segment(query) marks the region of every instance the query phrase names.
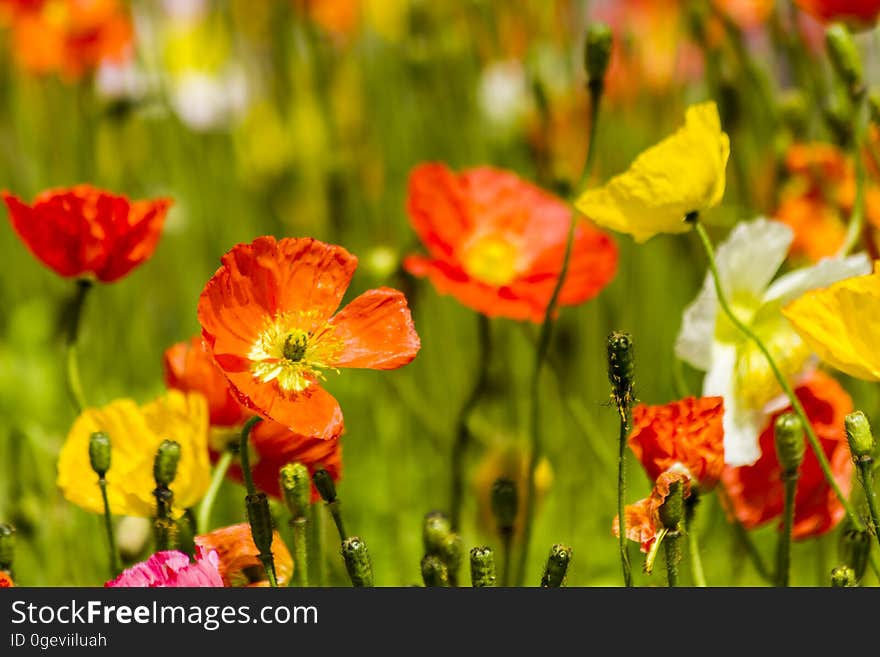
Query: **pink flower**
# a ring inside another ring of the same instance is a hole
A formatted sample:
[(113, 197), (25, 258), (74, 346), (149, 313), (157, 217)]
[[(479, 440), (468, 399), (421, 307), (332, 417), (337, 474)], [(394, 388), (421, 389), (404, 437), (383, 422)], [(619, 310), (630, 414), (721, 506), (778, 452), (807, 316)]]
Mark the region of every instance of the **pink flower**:
[(154, 554), (146, 561), (139, 563), (126, 570), (113, 580), (105, 583), (105, 587), (220, 587), (225, 586), (218, 570), (219, 559), (216, 551), (207, 551), (197, 546), (195, 563), (191, 563), (187, 554), (177, 551), (161, 551)]

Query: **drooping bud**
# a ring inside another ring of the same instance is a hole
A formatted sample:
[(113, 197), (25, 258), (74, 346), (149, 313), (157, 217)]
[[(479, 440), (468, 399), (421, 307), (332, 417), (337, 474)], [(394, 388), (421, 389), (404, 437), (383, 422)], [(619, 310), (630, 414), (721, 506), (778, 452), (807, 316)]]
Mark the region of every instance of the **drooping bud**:
[(341, 549), (346, 568), (353, 586), (358, 587), (373, 587), (373, 575), (371, 561), (366, 545), (360, 538), (355, 536), (347, 538), (343, 541)]
[(11, 524), (5, 523), (0, 523), (0, 571), (10, 571), (14, 560), (15, 550), (15, 529)]
[(553, 588), (563, 586), (567, 572), (572, 556), (572, 549), (568, 546), (560, 544), (554, 544), (551, 549), (544, 571), (541, 582), (541, 586), (545, 588)]
[(613, 35), (609, 26), (603, 22), (592, 22), (588, 28), (585, 45), (585, 68), (590, 88), (601, 87), (610, 62), (613, 43)]
[(273, 523), (267, 495), (263, 493), (258, 493), (254, 495), (247, 495), (245, 499), (247, 519), (250, 526), (254, 543), (261, 554), (270, 554), (273, 537)]
[(428, 554), (423, 557), (421, 564), (421, 569), (424, 583), (426, 587), (446, 587), (450, 586), (447, 567), (441, 558), (436, 555)]
[(422, 531), (424, 548), (426, 554), (442, 555), (444, 543), (451, 532), (451, 525), (448, 516), (444, 513), (440, 511), (430, 511), (424, 518)]
[(456, 584), (458, 572), (460, 569), (464, 555), (464, 547), (462, 538), (459, 534), (452, 532), (444, 539), (441, 549), (440, 555), (447, 567), (451, 583)]
[(177, 472), (177, 468), (180, 460), (181, 450), (179, 443), (171, 440), (163, 440), (158, 449), (155, 458), (153, 471), (156, 484), (161, 487), (167, 487), (173, 482)]
[(494, 553), (490, 547), (475, 547), (470, 552), (470, 562), (472, 586), (476, 588), (489, 587), (494, 587), (496, 583), (496, 579)]
[(669, 492), (664, 501), (659, 507), (658, 512), (662, 526), (670, 531), (677, 531), (684, 514), (684, 484), (682, 479), (677, 479), (669, 483)]
[(625, 419), (633, 402), (634, 368), (634, 358), (632, 337), (628, 332), (614, 331), (608, 336), (607, 344), (608, 377), (612, 387), (612, 397), (621, 417)]
[(777, 456), (782, 470), (785, 475), (791, 476), (797, 474), (804, 457), (805, 448), (803, 423), (795, 413), (786, 413), (779, 416), (774, 425), (774, 433)]
[(839, 561), (853, 570), (857, 582), (862, 579), (868, 567), (873, 538), (868, 530), (858, 530), (848, 525), (841, 533), (838, 546)]
[(492, 485), (490, 495), (491, 506), (492, 512), (502, 532), (512, 532), (518, 511), (518, 493), (516, 485), (513, 480), (506, 478), (498, 478)]
[(110, 439), (107, 433), (99, 431), (91, 434), (89, 442), (89, 456), (91, 467), (100, 478), (104, 477), (109, 469), (111, 464), (111, 448)]
[(826, 47), (834, 70), (846, 86), (852, 96), (856, 96), (863, 91), (863, 71), (861, 59), (856, 45), (852, 35), (848, 28), (841, 23), (834, 23), (827, 28), (825, 36)]
[(869, 422), (864, 413), (860, 411), (856, 411), (846, 416), (845, 421), (845, 430), (853, 461), (856, 462), (866, 459), (871, 459), (875, 446), (875, 442)]
[(323, 500), (329, 504), (336, 502), (337, 496), (335, 485), (331, 475), (327, 471), (322, 468), (315, 471), (313, 475), (313, 479), (315, 486)]
[(307, 515), (311, 497), (311, 481), (307, 467), (301, 463), (289, 463), (280, 470), (280, 486), (284, 494), (285, 502), (293, 518), (302, 518)]
[(853, 569), (847, 566), (838, 566), (831, 571), (831, 584), (833, 588), (846, 587), (853, 587), (857, 586), (857, 581)]

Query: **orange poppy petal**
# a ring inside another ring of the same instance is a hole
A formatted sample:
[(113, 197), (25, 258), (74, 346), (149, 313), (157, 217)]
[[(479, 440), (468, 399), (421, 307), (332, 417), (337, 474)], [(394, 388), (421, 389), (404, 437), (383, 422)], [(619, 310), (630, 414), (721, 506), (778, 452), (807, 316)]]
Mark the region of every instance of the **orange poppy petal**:
[(356, 298), (337, 314), (330, 322), (336, 329), (331, 333), (334, 340), (342, 340), (343, 346), (334, 363), (334, 367), (364, 368), (390, 370), (406, 365), (414, 359), (420, 347), (420, 340), (414, 326), (406, 298), (401, 292), (388, 288), (380, 288), (368, 291)]
[(436, 163), (421, 164), (413, 170), (410, 176), (407, 209), (414, 229), (430, 253), (436, 258), (449, 258), (453, 256), (457, 246), (472, 228), (473, 220), (469, 212), (467, 199), (455, 174), (442, 164)]
[(115, 238), (112, 243), (112, 248), (108, 249), (108, 258), (104, 265), (97, 273), (99, 279), (105, 282), (111, 282), (124, 276), (135, 267), (152, 256), (159, 241), (167, 213), (172, 204), (171, 199), (164, 198), (148, 201), (138, 201), (119, 207), (117, 211), (123, 211), (126, 215), (116, 220), (127, 225), (127, 230)]

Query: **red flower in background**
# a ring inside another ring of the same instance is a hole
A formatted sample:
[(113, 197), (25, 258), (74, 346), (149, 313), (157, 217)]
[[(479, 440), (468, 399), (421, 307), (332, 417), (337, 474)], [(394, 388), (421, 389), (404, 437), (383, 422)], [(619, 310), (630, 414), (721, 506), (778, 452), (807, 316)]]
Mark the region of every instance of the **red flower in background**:
[(804, 11), (825, 22), (842, 21), (859, 26), (868, 27), (875, 23), (880, 12), (880, 0), (794, 0), (796, 5)]
[(17, 197), (6, 192), (2, 193), (13, 227), (29, 249), (39, 260), (62, 276), (68, 277), (93, 276), (107, 284), (124, 276), (151, 256), (156, 248), (171, 200), (166, 198), (131, 202), (126, 196), (118, 196), (85, 184), (66, 189), (50, 189), (38, 195), (32, 205), (25, 204)]
[(722, 397), (711, 397), (699, 398), (689, 397), (682, 400), (659, 406), (637, 405), (633, 411), (633, 430), (629, 438), (629, 446), (640, 461), (651, 479), (655, 480), (663, 473), (671, 470), (682, 469), (696, 481), (702, 490), (708, 491), (716, 486), (724, 469), (723, 432), (722, 422), (724, 409)]
[[(340, 479), (342, 470), (341, 447), (338, 434), (328, 439), (294, 433), (285, 426), (269, 420), (262, 420), (250, 432), (249, 443), (254, 452), (251, 461), (251, 470), (256, 487), (277, 498), (283, 497), (279, 482), (279, 470), (288, 463), (299, 462), (306, 466), (312, 475), (319, 468), (325, 469), (336, 482)], [(187, 341), (180, 342), (167, 349), (164, 355), (165, 380), (168, 387), (187, 392), (200, 392), (207, 398), (212, 427), (229, 427), (240, 428), (252, 414), (236, 400), (228, 382), (198, 335)], [(243, 482), (242, 473), (239, 464), (231, 464), (227, 475), (235, 481)], [(219, 455), (215, 445), (209, 445), (212, 460), (216, 461)], [(320, 499), (317, 491), (312, 485), (312, 500)]]
[(14, 587), (14, 583), (10, 575), (4, 571), (0, 571), (0, 588), (5, 588)]
[[(413, 275), (428, 278), (440, 293), (450, 294), (463, 304), (488, 316), (500, 316), (520, 320), (542, 321), (562, 265), (571, 210), (566, 204), (511, 173), (483, 167), (455, 174), (442, 164), (422, 164), (412, 172), (409, 185), (408, 210), (412, 225), (428, 251), (428, 256), (408, 256), (403, 265)], [(569, 270), (559, 298), (560, 305), (576, 305), (596, 296), (615, 274), (618, 254), (612, 238), (582, 220), (576, 229)]]
[[(246, 522), (217, 529), (195, 537), (194, 541), (198, 549), (208, 553), (215, 552), (217, 556), (217, 568), (225, 587), (265, 587), (269, 585), (265, 570), (258, 556), (259, 552), (254, 543), (249, 524)], [(278, 531), (273, 530), (272, 550), (278, 586), (285, 586), (292, 576), (294, 566), (292, 558)]]
[[(659, 517), (659, 510), (668, 497), (671, 484), (677, 481), (682, 481), (684, 485), (683, 494), (685, 498), (691, 496), (690, 479), (683, 473), (665, 472), (657, 478), (650, 496), (631, 505), (627, 505), (624, 510), (626, 538), (641, 545), (641, 551), (647, 553), (656, 538), (662, 527)], [(619, 536), (619, 517), (615, 516), (612, 529), (615, 536)]]
[(250, 244), (239, 244), (222, 257), (222, 265), (208, 282), (201, 295), (198, 310), (203, 336), (214, 358), (241, 402), (263, 417), (274, 420), (298, 435), (324, 439), (334, 438), (342, 433), (342, 412), (336, 400), (320, 384), (326, 371), (344, 368), (396, 369), (412, 361), (421, 346), (403, 293), (385, 287), (363, 293), (334, 315), (357, 267), (357, 258), (341, 247), (306, 238), (276, 240), (272, 237), (260, 237)]
[(15, 61), (26, 71), (37, 74), (57, 73), (68, 79), (77, 79), (104, 61), (119, 62), (127, 60), (132, 55), (133, 26), (125, 5), (117, 0), (0, 0), (0, 23), (11, 26)]
[[(781, 516), (784, 509), (784, 490), (775, 447), (773, 426), (778, 415), (791, 411), (790, 407), (773, 414), (760, 436), (761, 457), (754, 465), (725, 469), (722, 479), (733, 507), (732, 512), (746, 528), (755, 528)], [(852, 400), (839, 383), (824, 373), (815, 372), (807, 382), (796, 388), (795, 392), (812, 424), (837, 481), (844, 494), (849, 493), (853, 468), (844, 428), (844, 417), (853, 410)], [(844, 517), (845, 511), (826, 481), (817, 459), (808, 446), (800, 471), (796, 495), (793, 538), (802, 539), (820, 535), (829, 531)]]

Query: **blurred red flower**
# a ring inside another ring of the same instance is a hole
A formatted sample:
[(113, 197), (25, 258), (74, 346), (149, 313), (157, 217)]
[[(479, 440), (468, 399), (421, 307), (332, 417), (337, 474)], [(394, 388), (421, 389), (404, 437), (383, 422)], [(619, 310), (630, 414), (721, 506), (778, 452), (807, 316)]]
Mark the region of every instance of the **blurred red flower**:
[(75, 80), (96, 67), (103, 61), (120, 62), (127, 60), (132, 55), (133, 26), (125, 4), (116, 0), (0, 0), (0, 25), (9, 25), (12, 31), (14, 56), (17, 63), (26, 71), (37, 74), (57, 73), (67, 79)]
[[(722, 480), (733, 507), (732, 512), (746, 528), (755, 528), (781, 516), (784, 508), (784, 492), (780, 468), (776, 453), (773, 428), (776, 418), (783, 413), (791, 411), (790, 407), (774, 414), (768, 421), (760, 436), (761, 457), (754, 465), (725, 469)], [(796, 388), (795, 392), (814, 428), (823, 450), (829, 461), (837, 482), (844, 494), (849, 494), (853, 468), (844, 428), (844, 417), (853, 410), (852, 400), (838, 382), (824, 373), (815, 372), (806, 382)], [(826, 480), (815, 456), (808, 445), (800, 471), (796, 495), (793, 538), (803, 539), (823, 534), (831, 530), (845, 516), (845, 511)]]
[[(542, 321), (562, 265), (571, 210), (565, 203), (511, 173), (487, 167), (478, 168), (455, 174), (442, 164), (422, 164), (411, 173), (409, 185), (408, 210), (412, 225), (428, 251), (428, 256), (415, 255), (405, 258), (404, 267), (414, 275), (428, 278), (440, 293), (452, 295), (463, 304), (488, 316), (501, 316), (518, 320)], [(611, 238), (585, 221), (577, 224), (569, 270), (559, 298), (560, 305), (575, 305), (594, 297), (610, 282), (616, 271), (618, 251)]]
[(842, 21), (858, 26), (869, 27), (876, 21), (880, 10), (880, 0), (795, 0), (795, 4), (804, 11), (825, 22)]
[(421, 346), (403, 293), (384, 287), (365, 292), (334, 315), (357, 266), (357, 258), (341, 247), (310, 239), (260, 237), (250, 244), (238, 244), (222, 257), (222, 265), (204, 287), (198, 306), (198, 316), (207, 346), (241, 402), (263, 417), (278, 422), (298, 435), (329, 439), (341, 434), (343, 421), (340, 405), (320, 384), (326, 370), (345, 368), (397, 369), (413, 360)]
[[(682, 481), (684, 485), (683, 497), (690, 497), (690, 480), (684, 473), (664, 472), (657, 479), (649, 497), (627, 506), (624, 511), (626, 532), (627, 539), (639, 543), (641, 547), (641, 551), (647, 553), (662, 528), (659, 516), (659, 510), (670, 493), (670, 485), (676, 481)], [(614, 517), (612, 530), (615, 536), (619, 536), (619, 516)]]
[(0, 571), (0, 588), (5, 588), (14, 587), (14, 583), (10, 575), (4, 571)]
[(62, 276), (68, 277), (93, 276), (105, 283), (116, 281), (152, 256), (158, 242), (167, 212), (173, 201), (165, 198), (132, 202), (127, 198), (84, 184), (69, 188), (47, 190), (38, 195), (32, 205), (27, 205), (14, 195), (4, 192), (2, 196), (7, 206), (13, 227), (29, 249), (39, 260)]
[(711, 397), (699, 398), (689, 397), (682, 400), (658, 406), (637, 405), (633, 411), (633, 430), (629, 438), (629, 446), (640, 461), (651, 479), (655, 480), (664, 472), (678, 470), (690, 475), (703, 491), (714, 489), (720, 479), (724, 466), (723, 438), (724, 434), (722, 423), (724, 409), (722, 397)]

